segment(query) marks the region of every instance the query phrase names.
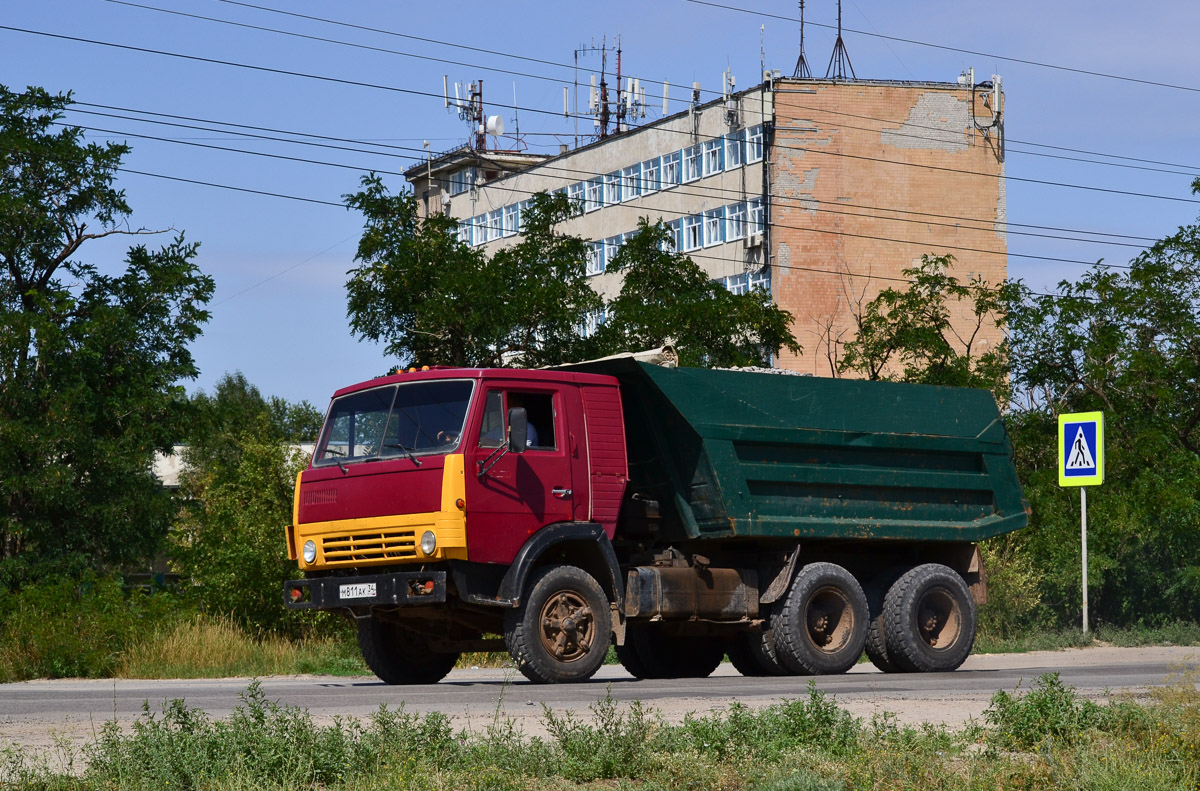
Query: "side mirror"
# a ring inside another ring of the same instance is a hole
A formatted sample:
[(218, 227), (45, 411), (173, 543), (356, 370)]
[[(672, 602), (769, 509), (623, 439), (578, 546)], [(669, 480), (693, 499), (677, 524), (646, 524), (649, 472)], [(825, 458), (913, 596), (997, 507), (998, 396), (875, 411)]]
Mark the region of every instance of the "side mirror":
[(526, 451), (528, 439), (528, 424), (526, 408), (521, 407), (513, 407), (508, 410), (509, 435), (508, 448), (509, 452), (520, 454)]

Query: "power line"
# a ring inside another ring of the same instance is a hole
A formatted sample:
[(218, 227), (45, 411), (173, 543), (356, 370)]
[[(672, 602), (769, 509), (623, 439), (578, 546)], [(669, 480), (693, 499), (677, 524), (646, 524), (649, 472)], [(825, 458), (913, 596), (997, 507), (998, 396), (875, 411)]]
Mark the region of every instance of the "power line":
[[(237, 153), (362, 172), (367, 171), (388, 175), (403, 176), (402, 172), (344, 164), (264, 152), (259, 152), (201, 143), (93, 127), (79, 126), (78, 128), (101, 133), (127, 136), (221, 151)], [(934, 247), (949, 250), (1090, 266), (1097, 262), (969, 247), (932, 243)], [(773, 227), (799, 231), (873, 240), (922, 247), (929, 247), (931, 243), (808, 227), (772, 223)], [(682, 218), (691, 214), (683, 211), (641, 206), (651, 211), (662, 212)], [(532, 196), (535, 191), (507, 187), (510, 191)], [(890, 219), (865, 215), (849, 214), (853, 216), (884, 220)], [(1142, 246), (1113, 242), (1107, 244), (1142, 248)], [(1129, 268), (1125, 265), (1102, 264), (1109, 268)], [(1094, 241), (1081, 239), (1066, 239), (1055, 237), (1065, 241)], [(700, 193), (676, 193), (695, 195)]]
[[(0, 25), (0, 29), (152, 54), (289, 76), (300, 77), (339, 84), (370, 88), (437, 99), (442, 96), (430, 92), (300, 72), (153, 49)], [(1175, 196), (1168, 196), (1109, 188), (1005, 175), (1001, 176), (973, 171), (836, 152), (800, 147), (776, 146), (781, 149), (802, 151), (829, 156), (834, 156), (990, 178), (1002, 178), (1006, 180), (1104, 193), (1195, 204), (1200, 204), (1200, 200)], [(534, 108), (521, 107), (515, 109), (558, 117), (560, 113)], [(691, 136), (688, 131), (665, 129), (661, 131)], [(711, 139), (719, 139), (715, 136), (702, 136)]]
[[(420, 55), (379, 47), (255, 25), (225, 19), (194, 14), (121, 0), (106, 0), (112, 3), (147, 10), (289, 36), (418, 59), (444, 63), (557, 83), (563, 81), (554, 77)], [(225, 3), (306, 19), (404, 37), (450, 47), (459, 47), (512, 58), (518, 58), (562, 68), (573, 68), (570, 65), (493, 50), (485, 50), (460, 44), (360, 26), (231, 0), (218, 0)], [(1132, 157), (1095, 152), (1048, 144), (1011, 139), (1007, 142), (1035, 146), (1076, 153), (1185, 168), (1200, 171), (1198, 167), (1159, 162)], [(1095, 164), (1185, 175), (1200, 175), (1200, 173), (1186, 173), (1087, 160), (1010, 149), (1010, 153), (1056, 158)], [(804, 109), (889, 123), (899, 122), (821, 108), (800, 107)], [(906, 125), (945, 133), (945, 129), (909, 123)], [(897, 133), (902, 136), (931, 140), (935, 139), (916, 135)], [(716, 95), (720, 92), (705, 91)], [(659, 99), (663, 96), (649, 95)]]
[[(981, 57), (1097, 77), (1145, 85), (1200, 93), (1200, 88), (1114, 74), (1092, 70), (996, 54), (865, 31), (842, 27), (842, 32), (850, 32), (865, 36)], [(797, 19), (766, 12), (726, 5), (708, 0), (687, 0), (687, 2), (763, 17), (777, 19), (795, 23)], [(830, 29), (836, 29), (831, 25), (806, 21), (807, 24)]]
[[(345, 209), (343, 204), (320, 200), (252, 189), (149, 172), (120, 167), (120, 171), (144, 176), (212, 187), (216, 188), (326, 205)], [(906, 283), (912, 286), (916, 281), (898, 277), (846, 271), (838, 271), (774, 262), (769, 265), (775, 268), (857, 278), (864, 278)], [(728, 259), (693, 253), (682, 253), (689, 258), (699, 258), (729, 263)], [(1067, 296), (1042, 292), (1030, 291), (1031, 295), (1051, 297), (1058, 299), (1067, 298)]]
[[(373, 155), (395, 156), (405, 160), (423, 161), (427, 154), (424, 149), (302, 132), (265, 127), (100, 104), (75, 101), (70, 111), (147, 123), (153, 123), (198, 130), (242, 135), (253, 138), (346, 150)], [(883, 211), (964, 222), (978, 223), (983, 227), (966, 230), (992, 231), (997, 224), (1009, 228), (1014, 227), (1154, 242), (1154, 238), (1141, 236), (1003, 221), (999, 222), (992, 218), (973, 218), (886, 207), (860, 205), (838, 201), (832, 205), (874, 211)], [(277, 134), (308, 137), (318, 140), (363, 144), (400, 151), (413, 152), (421, 157), (337, 146), (321, 146), (306, 141), (237, 132), (128, 116), (74, 109), (78, 106), (86, 106), (137, 114), (217, 125)], [(592, 171), (542, 164), (539, 169), (595, 177)], [(1082, 239), (1009, 231), (1014, 234), (1085, 242), (1108, 243), (1103, 240)], [(743, 194), (740, 190), (708, 187), (708, 193)], [(780, 200), (799, 200), (792, 196), (771, 193), (770, 197)], [(825, 209), (821, 211), (852, 216), (870, 216)], [(804, 198), (804, 202), (831, 203), (813, 198)], [(900, 218), (879, 217), (878, 219), (901, 221)], [(697, 195), (702, 193), (683, 192), (680, 194)]]

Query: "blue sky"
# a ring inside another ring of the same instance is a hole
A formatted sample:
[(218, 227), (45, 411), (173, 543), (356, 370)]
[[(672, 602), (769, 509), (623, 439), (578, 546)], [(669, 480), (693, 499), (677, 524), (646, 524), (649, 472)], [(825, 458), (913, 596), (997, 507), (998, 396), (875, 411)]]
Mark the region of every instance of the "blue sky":
[[(340, 204), (366, 170), (403, 172), (428, 140), (435, 153), (465, 142), (468, 128), (442, 106), (442, 81), (483, 80), (488, 113), (502, 115), (510, 133), (518, 126), (530, 151), (550, 151), (573, 139), (574, 123), (561, 118), (562, 88), (573, 80), (573, 50), (621, 36), (624, 72), (643, 78), (651, 95), (660, 94), (662, 80), (719, 91), (722, 71), (730, 68), (743, 88), (757, 82), (762, 52), (768, 67), (791, 74), (799, 48), (797, 23), (678, 0), (649, 3), (428, 3), (249, 0), (260, 5), (362, 26), (355, 28), (291, 17), (219, 0), (137, 0), (139, 5), (362, 45), (352, 47), (99, 0), (12, 0), (0, 24), (39, 32), (332, 78), (319, 80), (0, 29), (0, 82), (14, 89), (36, 84), (52, 91), (74, 91), (76, 101), (124, 109), (80, 108), (126, 116), (135, 110), (383, 144), (392, 156), (303, 146), (80, 113), (68, 116), (73, 123), (105, 130), (90, 137), (129, 141), (128, 169)], [(1157, 239), (1198, 216), (1190, 183), (1200, 172), (1200, 71), (1193, 33), (1200, 28), (1200, 3), (1012, 2), (993, 8), (938, 0), (916, 4), (846, 0), (842, 12), (847, 29), (1192, 88), (1184, 90), (1099, 77), (847, 32), (844, 37), (859, 78), (951, 81), (972, 65), (979, 81), (999, 72), (1007, 93), (1009, 222)], [(137, 228), (179, 229), (201, 244), (200, 266), (218, 282), (210, 322), (194, 349), (203, 374), (190, 388), (209, 388), (226, 371), (240, 370), (265, 393), (324, 406), (333, 389), (380, 373), (392, 364), (377, 346), (353, 339), (346, 320), (343, 287), (361, 227), (360, 217), (342, 208), (125, 173), (122, 177)], [(1123, 264), (1138, 251), (1130, 247), (1011, 235), (1010, 253)], [(1011, 257), (1009, 273), (1040, 289), (1079, 275), (1084, 266)], [(810, 25), (804, 42), (809, 66), (822, 77), (832, 50), (833, 32)], [(118, 267), (129, 241), (118, 237), (85, 247), (80, 255), (104, 267)], [(1056, 146), (1167, 164), (1101, 159), (1165, 172), (1048, 158), (1034, 153), (1093, 159), (1099, 157), (1038, 146)], [(729, 0), (729, 5), (795, 18), (796, 2)], [(836, 3), (808, 0), (805, 17), (812, 23), (834, 24)], [(343, 168), (202, 148), (188, 142), (350, 165)], [(405, 38), (381, 30), (547, 61), (536, 62)], [(1088, 190), (1017, 181), (1024, 178), (1100, 188)], [(684, 88), (671, 88), (672, 112), (683, 109)], [(581, 82), (600, 64), (584, 55)], [(1100, 190), (1117, 190), (1171, 198), (1139, 197)], [(384, 176), (395, 190), (403, 185), (401, 176)]]

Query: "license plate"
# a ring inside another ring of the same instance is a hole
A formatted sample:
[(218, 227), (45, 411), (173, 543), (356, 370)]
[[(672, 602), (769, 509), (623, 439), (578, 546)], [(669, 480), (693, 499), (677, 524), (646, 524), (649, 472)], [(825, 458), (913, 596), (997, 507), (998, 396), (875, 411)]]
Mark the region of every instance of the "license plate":
[(349, 584), (339, 586), (339, 596), (341, 600), (352, 599), (376, 597), (376, 583), (363, 583), (361, 584)]

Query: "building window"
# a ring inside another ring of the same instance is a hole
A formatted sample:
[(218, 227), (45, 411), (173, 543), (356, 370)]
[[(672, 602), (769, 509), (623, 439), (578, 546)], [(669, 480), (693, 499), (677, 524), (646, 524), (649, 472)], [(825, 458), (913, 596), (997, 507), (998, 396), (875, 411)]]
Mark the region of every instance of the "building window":
[(604, 195), (602, 199), (602, 205), (613, 205), (622, 201), (622, 180), (621, 173), (619, 171), (607, 174), (604, 178)]
[(458, 239), (462, 243), (468, 245), (472, 245), (471, 233), (473, 220), (466, 219), (459, 222), (457, 230)]
[(583, 182), (577, 182), (569, 185), (567, 189), (569, 198), (575, 206), (576, 211), (582, 210), (584, 205), (585, 200), (584, 196), (585, 190), (585, 186)]
[(519, 207), (515, 204), (504, 207), (503, 212), (503, 219), (502, 232), (504, 236), (511, 236), (516, 234), (519, 229)]
[(592, 242), (588, 248), (588, 254), (586, 264), (586, 275), (590, 276), (601, 274), (604, 270), (604, 246), (603, 242)]
[(621, 170), (621, 190), (622, 200), (627, 201), (632, 199), (640, 194), (641, 164), (636, 164)]
[(671, 187), (680, 183), (680, 152), (676, 152), (662, 157), (661, 188), (665, 189)]
[(704, 176), (709, 176), (721, 172), (723, 163), (723, 139), (718, 138), (713, 140), (707, 141), (703, 144), (703, 155), (702, 164)]
[(697, 249), (702, 246), (702, 215), (693, 215), (683, 218), (682, 224), (682, 250), (685, 252)]
[(501, 210), (497, 210), (487, 214), (487, 237), (488, 241), (492, 241), (501, 237), (503, 230), (503, 214)]
[(745, 294), (749, 289), (749, 280), (747, 274), (741, 274), (723, 278), (721, 282), (728, 291), (735, 295)]
[(739, 131), (726, 136), (725, 141), (725, 165), (726, 169), (731, 169), (739, 167), (743, 164), (743, 156), (744, 148), (743, 133)]
[(447, 190), (451, 196), (456, 195), (466, 191), (473, 186), (475, 179), (475, 168), (464, 168), (451, 173), (448, 178)]
[(748, 223), (748, 233), (762, 233), (765, 228), (764, 207), (762, 198), (756, 198), (749, 201), (747, 205)]
[(763, 159), (763, 128), (761, 124), (750, 128), (746, 132), (746, 158), (747, 162), (756, 162)]
[(585, 212), (590, 212), (598, 209), (603, 206), (603, 178), (597, 177), (586, 182), (585, 187), (584, 208)]
[(679, 250), (681, 246), (681, 225), (679, 220), (674, 220), (664, 224), (669, 233), (668, 239), (663, 246), (664, 251), (671, 252)]
[(742, 203), (729, 205), (726, 209), (726, 240), (731, 241), (744, 238), (746, 234), (746, 206)]
[(581, 334), (584, 338), (593, 336), (605, 322), (607, 317), (605, 309), (601, 308), (600, 310), (586, 313), (582, 323), (579, 328)]
[(687, 183), (696, 180), (701, 177), (702, 169), (702, 147), (698, 145), (683, 150), (683, 174), (682, 179), (683, 183)]
[(770, 271), (767, 266), (762, 269), (749, 274), (748, 283), (750, 289), (761, 289), (770, 292), (771, 283), (770, 276)]
[(605, 271), (610, 270), (612, 263), (622, 246), (622, 236), (615, 236), (604, 240), (604, 254), (603, 258)]
[(724, 242), (723, 232), (724, 220), (724, 209), (716, 209), (704, 212), (703, 235), (704, 246), (710, 246)]
[(660, 161), (658, 158), (645, 161), (641, 165), (641, 194), (647, 194), (659, 190)]

